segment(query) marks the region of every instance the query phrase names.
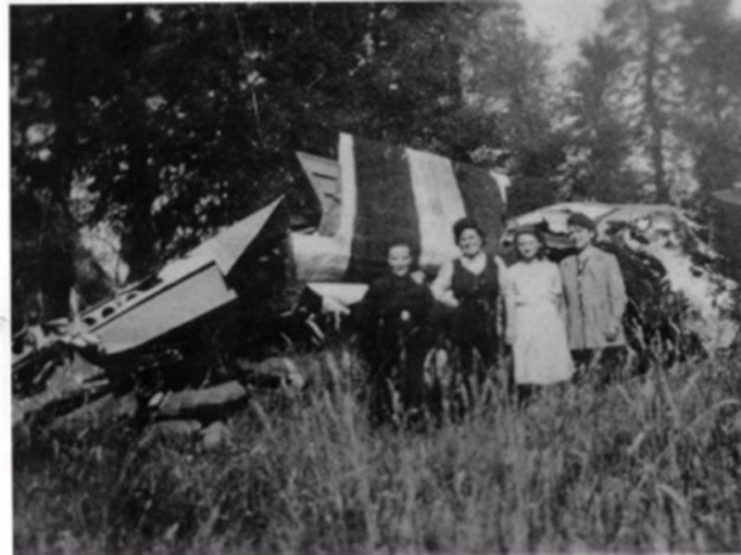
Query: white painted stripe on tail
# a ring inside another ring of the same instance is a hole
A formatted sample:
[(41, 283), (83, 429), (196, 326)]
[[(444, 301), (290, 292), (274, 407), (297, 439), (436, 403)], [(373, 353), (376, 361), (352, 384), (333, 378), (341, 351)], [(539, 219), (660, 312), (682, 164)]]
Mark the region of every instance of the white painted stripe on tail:
[(338, 160), (340, 167), (341, 205), (341, 217), (336, 238), (341, 249), (344, 266), (341, 270), (343, 274), (349, 265), (352, 253), (352, 246), (357, 208), (357, 195), (356, 172), (354, 149), (354, 140), (352, 135), (341, 132), (339, 141)]
[(454, 172), (452, 164), (449, 159), (437, 155), (406, 148), (406, 154), (409, 165), (413, 191), (419, 221), (421, 241), (420, 266), (437, 266), (452, 259), (459, 254), (453, 238), (452, 227), (455, 222), (466, 215), (463, 201)]
[(337, 281), (342, 280), (349, 266), (352, 253), (352, 245), (357, 207), (355, 158), (353, 136), (344, 133), (339, 135), (338, 162), (339, 167), (338, 180), (340, 218), (336, 232), (333, 236), (326, 236), (316, 232), (309, 234), (291, 233), (292, 246), (296, 265), (297, 278), (302, 281)]

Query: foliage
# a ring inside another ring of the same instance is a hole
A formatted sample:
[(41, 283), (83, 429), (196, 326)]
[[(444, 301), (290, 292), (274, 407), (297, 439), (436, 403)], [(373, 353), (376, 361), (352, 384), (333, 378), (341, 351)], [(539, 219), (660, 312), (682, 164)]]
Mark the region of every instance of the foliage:
[(303, 358), (298, 364), (314, 384), (298, 398), (254, 394), (249, 410), (233, 419), (233, 444), (203, 453), (189, 441), (142, 443), (135, 430), (123, 423), (117, 429), (88, 429), (77, 435), (15, 433), (15, 539), (18, 552), (224, 553), (269, 552), (365, 553), (381, 549), (428, 552), (623, 551), (730, 551), (739, 544), (741, 497), (738, 487), (741, 429), (739, 361), (737, 356), (702, 362), (687, 361), (663, 368), (660, 346), (654, 346), (655, 363), (645, 375), (600, 384), (595, 381), (546, 389), (526, 406), (519, 406), (497, 385), (491, 404), (481, 404), (469, 420), (419, 434), (369, 429), (362, 394), (362, 368), (344, 347)]
[(607, 2), (600, 30), (582, 43), (581, 58), (573, 69), (573, 78), (565, 100), (568, 123), (565, 128), (570, 137), (567, 147), (568, 160), (563, 169), (566, 190), (575, 196), (622, 202), (635, 200), (686, 203), (696, 195), (705, 203), (710, 192), (732, 186), (741, 176), (738, 160), (739, 142), (738, 54), (741, 50), (739, 21), (730, 17), (730, 2), (630, 0)]
[[(404, 144), (506, 171), (513, 182), (509, 208), (513, 215), (559, 200), (591, 199), (609, 202), (654, 201), (688, 202), (698, 192), (703, 208), (709, 192), (730, 186), (741, 178), (741, 99), (738, 92), (741, 25), (729, 17), (729, 2), (635, 0), (607, 2), (598, 32), (584, 41), (578, 63), (558, 82), (548, 71), (549, 47), (529, 36), (517, 1), (501, 0), (487, 3), (399, 3), (208, 5), (13, 6), (11, 11), (12, 227), (14, 306), (24, 306), (41, 291), (45, 306), (64, 305), (65, 289), (44, 282), (57, 271), (79, 285), (81, 267), (92, 268), (90, 282), (102, 273), (88, 252), (101, 244), (121, 257), (132, 281), (145, 275), (216, 228), (236, 220), (283, 192), (293, 214), (315, 222), (319, 209), (296, 162), (295, 149), (334, 157), (338, 131)], [(52, 257), (41, 247), (59, 242)], [(120, 279), (106, 266), (110, 282)]]
[(684, 38), (691, 45), (680, 60), (686, 80), (685, 109), (679, 123), (681, 131), (690, 144), (693, 151), (697, 176), (702, 186), (701, 201), (707, 201), (707, 193), (734, 186), (741, 176), (741, 163), (738, 154), (741, 150), (741, 66), (737, 55), (741, 50), (741, 22), (728, 18), (730, 3), (725, 0), (711, 2), (692, 2), (678, 13)]
[(467, 29), (481, 16), (499, 10), (496, 3), (484, 5), (444, 4), (392, 4), (208, 6), (184, 5), (161, 7), (139, 5), (14, 7), (12, 11), (13, 229), (15, 279), (36, 290), (32, 261), (38, 259), (35, 234), (62, 225), (71, 229), (91, 229), (101, 220), (120, 237), (120, 254), (131, 269), (130, 280), (145, 275), (165, 259), (193, 245), (205, 232), (236, 219), (284, 191), (294, 213), (317, 213), (293, 155), (296, 149), (331, 155), (338, 130), (431, 150), (465, 159), (484, 142), (501, 143), (494, 116), (468, 106), (459, 76), (461, 59), (474, 36)]
[(617, 109), (607, 101), (611, 88), (618, 77), (617, 73), (621, 63), (621, 57), (615, 46), (603, 36), (594, 36), (583, 41), (581, 45), (581, 63), (574, 68), (572, 80), (573, 94), (565, 100), (567, 110), (573, 117), (569, 127), (570, 141), (567, 147), (567, 163), (564, 168), (563, 185), (568, 190), (568, 197), (574, 200), (596, 198), (604, 202), (611, 202), (636, 200), (633, 193), (638, 187), (633, 177), (624, 167), (624, 162), (630, 153), (631, 141), (620, 121)]

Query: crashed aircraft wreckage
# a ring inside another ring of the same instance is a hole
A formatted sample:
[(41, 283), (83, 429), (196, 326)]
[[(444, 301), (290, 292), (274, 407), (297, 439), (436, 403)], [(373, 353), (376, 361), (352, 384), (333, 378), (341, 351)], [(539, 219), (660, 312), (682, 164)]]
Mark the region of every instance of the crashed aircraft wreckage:
[(286, 220), (280, 216), (281, 197), (260, 210), (227, 228), (180, 258), (167, 264), (156, 274), (120, 292), (113, 298), (89, 309), (81, 314), (73, 332), (44, 333), (39, 330), (20, 336), (13, 346), (13, 374), (22, 374), (36, 365), (45, 352), (51, 354), (60, 342), (74, 347), (98, 363), (105, 364), (130, 355), (197, 322), (202, 326), (224, 317), (224, 310), (234, 308), (241, 296), (250, 299), (270, 297), (277, 288), (287, 286), (287, 272), (282, 255), (275, 246), (286, 234)]
[[(315, 230), (291, 231), (280, 199), (208, 240), (182, 258), (168, 262), (156, 275), (117, 294), (115, 298), (82, 313), (73, 329), (19, 334), (14, 346), (13, 367), (14, 379), (29, 374), (33, 379), (45, 365), (54, 369), (57, 348), (71, 347), (80, 355), (107, 369), (106, 375), (135, 373), (136, 369), (148, 370), (144, 374), (162, 376), (162, 353), (180, 355), (164, 363), (181, 375), (192, 374), (195, 363), (179, 351), (187, 348), (192, 358), (202, 357), (203, 336), (219, 329), (245, 329), (231, 325), (235, 314), (255, 314), (249, 334), (238, 336), (240, 342), (249, 341), (269, 320), (265, 305), (275, 314), (280, 303), (267, 303), (292, 286), (301, 292), (299, 301), (292, 305), (302, 325), (311, 324), (311, 314), (321, 309), (322, 298), (326, 308), (346, 307), (362, 297), (367, 282), (385, 268), (386, 242), (391, 235), (408, 241), (420, 251), (422, 267), (431, 272), (456, 253), (450, 226), (459, 218), (469, 214), (479, 219), (490, 237), (497, 239), (502, 232), (504, 207), (496, 177), (484, 170), (427, 153), (341, 135), (338, 161), (298, 154), (322, 206), (322, 218)], [(233, 362), (238, 369), (229, 374), (228, 400), (245, 398), (244, 382), (266, 386), (300, 383), (297, 372), (284, 360), (276, 367), (235, 357)], [(58, 414), (58, 406), (89, 406), (92, 397), (73, 384), (71, 397), (65, 393), (38, 401), (50, 410), (36, 408), (37, 395), (25, 406), (33, 409), (14, 411), (22, 421), (26, 414)], [(159, 378), (137, 391), (151, 391), (142, 405), (151, 418), (172, 417), (166, 408), (169, 392), (183, 388), (173, 384), (171, 372), (164, 384)], [(188, 394), (192, 379), (183, 393), (190, 404), (199, 407), (225, 404), (220, 386), (203, 388), (205, 384), (220, 384), (226, 376), (199, 381), (203, 396)], [(95, 394), (110, 390), (110, 384), (103, 384)], [(64, 373), (77, 362), (63, 362)], [(281, 325), (290, 324), (291, 318), (281, 320)], [(91, 377), (105, 382), (94, 371)], [(107, 406), (106, 396), (99, 402)]]
[(209, 240), (204, 242), (181, 259), (176, 260), (165, 266), (156, 276), (121, 293), (118, 298), (93, 308), (82, 315), (82, 321), (88, 326), (87, 331), (97, 337), (101, 354), (108, 356), (114, 356), (140, 347), (190, 322), (208, 315), (234, 302), (239, 294), (239, 284), (235, 281), (234, 271), (239, 261), (245, 258), (258, 237), (265, 232), (268, 223), (275, 215), (281, 198), (266, 207), (238, 222)]
[(699, 237), (699, 227), (681, 209), (667, 205), (576, 202), (552, 205), (504, 222), (506, 191), (498, 174), (414, 149), (385, 145), (341, 134), (337, 161), (298, 152), (299, 160), (322, 206), (323, 216), (317, 229), (309, 234), (293, 233), (292, 238), (299, 277), (321, 296), (326, 310), (344, 314), (362, 298), (368, 283), (385, 265), (385, 241), (390, 237), (407, 239), (420, 254), (420, 266), (432, 278), (441, 263), (458, 255), (451, 231), (453, 222), (467, 214), (486, 227), (488, 252), (506, 255), (514, 227), (537, 223), (546, 233), (552, 258), (557, 260), (570, 253), (571, 243), (565, 231), (568, 214), (581, 211), (597, 222), (600, 245), (616, 254), (624, 270), (632, 310), (631, 314), (635, 348), (643, 348), (655, 330), (675, 328), (663, 334), (678, 340), (684, 332), (693, 334), (707, 353), (730, 346), (739, 335), (735, 303), (736, 283), (715, 270), (720, 256)]
[[(151, 344), (168, 340), (182, 330), (214, 329), (231, 312), (251, 312), (295, 283), (308, 285), (313, 303), (322, 303), (326, 312), (344, 313), (363, 296), (368, 283), (384, 269), (388, 239), (407, 240), (419, 254), (420, 267), (432, 278), (440, 265), (458, 254), (451, 231), (454, 222), (465, 215), (472, 216), (485, 228), (489, 253), (502, 252), (513, 226), (536, 223), (544, 226), (555, 259), (571, 248), (565, 233), (565, 221), (570, 212), (583, 212), (597, 221), (601, 243), (618, 251), (634, 306), (642, 307), (644, 323), (666, 319), (660, 307), (647, 317), (645, 300), (669, 292), (682, 295), (695, 319), (694, 331), (708, 351), (731, 344), (739, 330), (729, 300), (735, 284), (709, 269), (713, 252), (697, 237), (696, 226), (677, 207), (654, 205), (610, 205), (594, 203), (568, 203), (551, 206), (514, 218), (505, 226), (505, 191), (501, 190), (502, 177), (483, 169), (406, 147), (393, 146), (341, 134), (337, 161), (304, 153), (296, 153), (322, 208), (322, 217), (314, 230), (290, 231), (280, 199), (217, 234), (180, 259), (169, 262), (158, 274), (121, 292), (113, 299), (82, 313), (79, 335), (62, 334), (61, 339), (77, 347), (94, 342), (98, 364), (135, 354)], [(60, 336), (38, 334), (35, 342), (18, 341), (13, 357), (14, 375), (37, 363), (41, 353), (60, 341)]]

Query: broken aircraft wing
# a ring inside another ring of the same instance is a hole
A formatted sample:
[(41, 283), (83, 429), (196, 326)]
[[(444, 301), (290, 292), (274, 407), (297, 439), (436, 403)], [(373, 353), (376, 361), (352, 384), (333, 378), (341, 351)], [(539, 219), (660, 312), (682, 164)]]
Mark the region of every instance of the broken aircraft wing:
[(112, 355), (138, 347), (227, 304), (236, 299), (237, 293), (230, 285), (228, 279), (235, 264), (241, 259), (274, 214), (282, 199), (280, 198), (264, 208), (227, 228), (191, 251), (182, 259), (171, 262), (158, 273), (153, 283), (147, 283), (125, 293), (121, 304), (115, 299), (84, 314), (83, 320), (89, 327), (89, 331), (97, 336), (105, 354)]
[[(245, 256), (249, 249), (264, 232), (282, 202), (282, 197), (255, 213), (225, 229), (184, 256), (167, 264), (159, 273), (125, 290), (112, 299), (98, 305), (81, 314), (84, 335), (96, 337), (100, 355), (113, 356), (139, 348), (179, 328), (232, 303), (238, 296), (231, 279), (236, 266)], [(28, 346), (13, 359), (14, 371), (32, 361), (40, 346)]]

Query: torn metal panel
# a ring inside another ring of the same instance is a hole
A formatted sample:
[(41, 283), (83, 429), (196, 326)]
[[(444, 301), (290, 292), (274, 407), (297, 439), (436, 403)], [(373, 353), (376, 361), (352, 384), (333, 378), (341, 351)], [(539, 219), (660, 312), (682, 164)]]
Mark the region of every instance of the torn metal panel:
[[(247, 253), (266, 231), (271, 220), (275, 218), (283, 197), (220, 232), (191, 251), (182, 258), (169, 263), (157, 274), (125, 290), (112, 299), (98, 305), (81, 314), (81, 336), (94, 336), (99, 355), (113, 356), (137, 349), (174, 331), (232, 304), (241, 294), (240, 286), (253, 277), (243, 278), (237, 274), (249, 271), (252, 262), (259, 266), (259, 261), (246, 261)], [(22, 349), (13, 359), (14, 370), (19, 371), (26, 365), (38, 359), (41, 349), (37, 343)], [(71, 337), (61, 336), (43, 344), (42, 348), (50, 348), (56, 342), (69, 341)]]
[(248, 248), (264, 230), (269, 220), (275, 213), (284, 197), (280, 197), (269, 205), (238, 222), (229, 226), (212, 238), (202, 243), (189, 254), (187, 258), (210, 260), (215, 262), (224, 276), (229, 275), (235, 265), (245, 253)]
[(313, 189), (320, 204), (322, 212), (322, 217), (317, 230), (318, 234), (322, 236), (333, 236), (338, 232), (342, 210), (342, 189), (340, 179), (340, 166), (337, 161), (301, 152), (296, 152), (298, 159)]
[(108, 318), (89, 328), (99, 338), (102, 354), (113, 355), (133, 349), (161, 336), (233, 301), (237, 298), (237, 293), (228, 286), (217, 264), (212, 262), (202, 265), (199, 269), (176, 280), (167, 282), (167, 286), (159, 288), (154, 295), (148, 295), (134, 304), (122, 307)]
[(227, 228), (191, 251), (182, 259), (168, 264), (155, 278), (155, 284), (147, 287), (147, 283), (126, 293), (121, 304), (117, 299), (107, 303), (83, 315), (83, 321), (89, 326), (89, 330), (99, 338), (101, 350), (109, 356), (136, 348), (230, 303), (239, 295), (227, 280), (234, 267), (261, 233), (281, 202), (281, 197), (268, 206)]

